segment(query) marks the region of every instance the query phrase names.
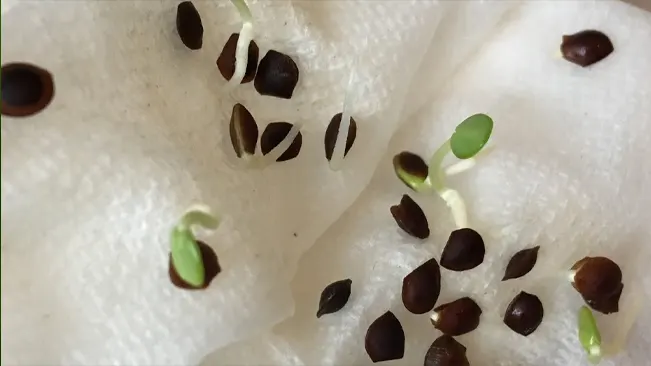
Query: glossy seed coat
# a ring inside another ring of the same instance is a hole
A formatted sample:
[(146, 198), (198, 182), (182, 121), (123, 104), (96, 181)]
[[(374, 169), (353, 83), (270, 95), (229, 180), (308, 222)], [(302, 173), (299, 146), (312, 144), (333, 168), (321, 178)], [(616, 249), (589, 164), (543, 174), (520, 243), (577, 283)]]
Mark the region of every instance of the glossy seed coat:
[(419, 156), (413, 153), (406, 151), (404, 151), (394, 156), (393, 161), (394, 171), (400, 180), (413, 190), (419, 191), (428, 176), (428, 166), (424, 160)]
[(1, 112), (3, 116), (20, 117), (26, 117), (31, 116), (40, 112), (48, 106), (52, 100), (54, 95), (54, 81), (52, 76), (47, 70), (31, 64), (25, 63), (9, 63), (2, 66), (1, 70), (0, 83), (2, 90)]
[[(216, 62), (219, 70), (222, 75), (226, 80), (230, 80), (235, 72), (236, 64), (236, 50), (239, 37), (239, 33), (234, 33), (229, 37)], [(257, 68), (259, 55), (259, 49), (256, 43), (252, 40), (249, 45), (248, 50), (248, 56), (247, 67), (243, 78), (241, 84), (247, 83), (253, 80), (255, 76)]]
[(197, 50), (202, 48), (203, 31), (202, 21), (199, 13), (194, 5), (191, 1), (183, 1), (177, 6), (176, 23), (177, 31), (184, 45), (191, 50)]
[(254, 80), (254, 86), (260, 95), (272, 96), (285, 99), (291, 99), (292, 96), (299, 79), (299, 70), (296, 64), (291, 57), (274, 50), (270, 50), (262, 59), (259, 64), (257, 73)]
[(618, 312), (619, 308), (619, 301), (624, 286), (622, 282), (622, 273), (620, 267), (613, 261), (605, 257), (585, 257), (576, 263), (572, 268), (573, 278), (572, 285), (581, 295), (588, 305), (595, 310), (606, 314)]
[(168, 266), (168, 273), (171, 283), (175, 286), (183, 289), (194, 290), (198, 290), (207, 288), (211, 282), (221, 271), (217, 255), (211, 247), (201, 241), (197, 241), (202, 258), (205, 271), (204, 285), (197, 287), (193, 286), (184, 281), (178, 274), (173, 266), (171, 254), (169, 255)]
[(252, 155), (254, 154), (258, 138), (258, 127), (254, 118), (248, 110), (243, 105), (238, 103), (233, 108), (229, 128), (230, 136), (232, 144), (237, 156), (241, 157), (246, 154)]
[(406, 309), (412, 313), (417, 314), (423, 314), (433, 309), (440, 294), (441, 280), (440, 268), (436, 260), (432, 258), (415, 269), (403, 279), (402, 290), (402, 300)]
[(479, 266), (484, 261), (485, 249), (484, 242), (480, 234), (474, 230), (469, 228), (462, 228), (452, 232), (443, 251), (440, 262), (441, 266), (449, 270), (456, 271), (465, 271)]
[[(261, 150), (264, 155), (268, 154), (275, 147), (282, 142), (289, 133), (293, 126), (291, 123), (285, 122), (273, 122), (268, 124), (261, 137)], [(299, 132), (298, 134), (285, 152), (281, 156), (276, 159), (279, 162), (290, 160), (298, 156), (302, 146), (302, 134)]]
[(544, 311), (542, 303), (537, 296), (522, 291), (511, 301), (506, 310), (503, 320), (504, 324), (517, 333), (522, 335), (527, 336), (535, 331), (541, 323), (544, 315)]
[(452, 337), (448, 335), (442, 335), (434, 341), (428, 350), (425, 356), (424, 366), (470, 366), (469, 362), (466, 355), (466, 347), (457, 341)]
[(430, 233), (427, 219), (424, 213), (418, 204), (409, 196), (405, 194), (402, 197), (400, 204), (396, 205), (390, 207), (390, 211), (393, 217), (400, 228), (410, 235), (420, 239), (425, 239), (429, 237)]
[(392, 312), (388, 311), (373, 322), (368, 328), (365, 339), (365, 349), (370, 358), (374, 363), (392, 360), (402, 359), (404, 357), (405, 345), (405, 334), (400, 322)]
[(342, 309), (348, 301), (351, 294), (352, 279), (345, 279), (334, 282), (325, 287), (321, 294), (318, 309), (316, 315), (319, 318), (324, 315), (334, 313)]
[(525, 275), (531, 271), (535, 265), (537, 261), (538, 252), (540, 247), (538, 246), (531, 248), (522, 250), (517, 252), (510, 260), (505, 271), (505, 274), (501, 281), (505, 281), (511, 279), (519, 278)]
[(595, 30), (585, 30), (574, 34), (563, 36), (561, 47), (561, 52), (566, 60), (583, 67), (587, 67), (604, 59), (614, 51), (614, 47), (609, 37), (602, 32)]
[[(332, 157), (337, 140), (342, 118), (342, 113), (337, 113), (332, 118), (326, 130), (324, 141), (326, 159), (330, 161)], [(350, 120), (344, 153), (344, 158), (348, 153), (350, 149), (351, 149), (356, 138), (357, 130), (357, 125), (355, 120), (351, 116)]]
[(457, 336), (471, 332), (479, 326), (482, 310), (475, 301), (468, 297), (464, 297), (454, 301), (439, 306), (434, 309), (434, 313), (430, 318), (433, 325), (438, 329), (445, 334), (453, 336)]

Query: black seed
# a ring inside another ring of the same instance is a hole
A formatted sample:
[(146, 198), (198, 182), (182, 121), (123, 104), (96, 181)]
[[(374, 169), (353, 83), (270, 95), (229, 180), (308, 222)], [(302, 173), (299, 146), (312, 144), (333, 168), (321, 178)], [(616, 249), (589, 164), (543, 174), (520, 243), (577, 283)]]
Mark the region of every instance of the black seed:
[(54, 92), (54, 82), (51, 74), (46, 70), (31, 64), (25, 63), (10, 63), (2, 66), (1, 70), (0, 81), (2, 93), (2, 98), (1, 111), (2, 115), (16, 117), (24, 117), (33, 115), (41, 111), (47, 107), (53, 98)]
[(606, 314), (612, 313), (618, 311), (618, 303), (623, 289), (621, 269), (616, 263), (605, 257), (585, 257), (576, 263), (572, 268), (574, 274), (573, 287), (580, 293), (584, 299), (593, 309)]
[(254, 155), (258, 137), (258, 128), (254, 118), (248, 110), (243, 105), (238, 103), (233, 108), (229, 128), (230, 136), (233, 147), (238, 157), (240, 157), (245, 154)]
[(365, 339), (365, 348), (368, 355), (374, 363), (392, 360), (402, 359), (404, 355), (405, 345), (405, 334), (400, 322), (392, 312), (388, 311), (373, 322), (368, 328)]
[(516, 253), (510, 260), (508, 264), (502, 281), (521, 277), (525, 275), (531, 271), (536, 264), (538, 252), (540, 247), (536, 246), (537, 247), (522, 250)]
[[(329, 162), (332, 157), (334, 149), (336, 144), (341, 122), (342, 118), (342, 112), (334, 115), (329, 124), (326, 130), (324, 141), (325, 151), (326, 157)], [(356, 134), (357, 130), (356, 122), (351, 116), (344, 152), (344, 158), (348, 152), (351, 148), (356, 138)]]
[(564, 35), (562, 40), (561, 49), (564, 58), (569, 61), (583, 67), (589, 66), (604, 59), (614, 51), (614, 47), (608, 36), (601, 32), (596, 30), (586, 30), (570, 35)]
[(485, 255), (485, 247), (481, 235), (474, 230), (469, 228), (462, 228), (452, 232), (443, 251), (440, 263), (445, 269), (456, 271), (465, 271), (476, 267), (482, 263)]
[(291, 99), (294, 89), (298, 83), (299, 75), (299, 70), (296, 64), (290, 56), (281, 53), (271, 49), (261, 60), (258, 69), (254, 82), (255, 89), (262, 95), (267, 95), (287, 99)]
[(466, 347), (459, 343), (452, 337), (448, 335), (442, 335), (434, 341), (428, 350), (425, 357), (424, 366), (470, 366), (469, 362), (466, 356)]
[[(271, 122), (265, 129), (261, 137), (261, 149), (264, 155), (268, 154), (271, 150), (284, 140), (284, 139), (288, 134), (293, 126), (291, 123), (285, 122)], [(290, 160), (298, 156), (302, 146), (302, 134), (299, 132), (289, 147), (277, 160), (279, 162)]]
[(342, 309), (348, 301), (351, 293), (352, 280), (348, 279), (337, 281), (325, 287), (320, 296), (319, 307), (316, 315), (318, 319), (323, 315), (334, 313)]
[[(226, 80), (230, 80), (235, 72), (236, 56), (237, 43), (239, 38), (239, 33), (233, 33), (229, 38), (216, 62), (221, 74)], [(254, 79), (257, 67), (259, 55), (259, 49), (255, 41), (251, 41), (248, 48), (248, 59), (245, 74), (241, 82), (242, 84), (250, 82)]]
[(420, 239), (425, 239), (429, 236), (430, 232), (427, 219), (424, 213), (418, 204), (406, 194), (402, 196), (400, 204), (391, 206), (390, 211), (399, 227), (410, 235)]
[(410, 152), (404, 151), (394, 156), (393, 161), (394, 170), (399, 179), (400, 179), (410, 188), (414, 190), (418, 190), (418, 186), (422, 184), (426, 179), (428, 175), (428, 166), (423, 159), (419, 156)]
[(179, 4), (177, 8), (176, 23), (177, 31), (181, 39), (185, 46), (192, 50), (197, 50), (202, 48), (203, 29), (201, 17), (194, 5), (191, 1), (184, 1)]
[(478, 327), (482, 311), (475, 301), (468, 297), (464, 297), (457, 300), (439, 306), (434, 309), (434, 313), (430, 320), (435, 327), (444, 333), (453, 336), (465, 334), (472, 331)]
[(402, 290), (402, 300), (406, 309), (412, 313), (417, 314), (422, 314), (432, 310), (435, 305), (440, 293), (441, 281), (440, 269), (436, 259), (431, 259), (426, 262), (415, 269), (403, 279)]
[(178, 274), (173, 266), (171, 254), (169, 255), (168, 270), (169, 277), (172, 284), (182, 289), (195, 290), (204, 289), (208, 287), (213, 279), (221, 272), (221, 268), (219, 264), (217, 255), (211, 247), (201, 241), (197, 241), (199, 246), (205, 270), (205, 278), (204, 283), (201, 287), (196, 287), (185, 282)]
[(504, 324), (517, 333), (522, 335), (527, 336), (535, 331), (541, 323), (544, 315), (544, 312), (542, 303), (537, 296), (522, 291), (514, 298), (508, 306), (504, 316)]

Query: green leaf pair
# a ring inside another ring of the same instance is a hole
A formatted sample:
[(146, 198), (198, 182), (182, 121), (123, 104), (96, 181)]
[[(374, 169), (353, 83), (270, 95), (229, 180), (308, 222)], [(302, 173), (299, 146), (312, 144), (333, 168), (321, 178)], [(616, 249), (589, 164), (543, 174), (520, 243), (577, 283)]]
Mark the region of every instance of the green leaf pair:
[(593, 363), (598, 363), (601, 359), (602, 355), (601, 348), (601, 336), (595, 319), (591, 310), (587, 306), (583, 306), (579, 309), (578, 318), (578, 335), (580, 343), (587, 352), (589, 361)]
[(493, 120), (488, 116), (484, 114), (476, 114), (469, 117), (463, 121), (456, 127), (455, 131), (450, 139), (451, 150), (456, 157), (460, 159), (467, 159), (471, 158), (481, 151), (489, 139), (491, 135), (493, 127)]
[(205, 270), (199, 246), (191, 230), (192, 225), (198, 225), (207, 229), (217, 229), (220, 220), (206, 212), (199, 210), (193, 210), (186, 213), (182, 218), (177, 226), (172, 229), (171, 236), (171, 249), (172, 265), (182, 280), (194, 287), (199, 287), (203, 285), (205, 280)]

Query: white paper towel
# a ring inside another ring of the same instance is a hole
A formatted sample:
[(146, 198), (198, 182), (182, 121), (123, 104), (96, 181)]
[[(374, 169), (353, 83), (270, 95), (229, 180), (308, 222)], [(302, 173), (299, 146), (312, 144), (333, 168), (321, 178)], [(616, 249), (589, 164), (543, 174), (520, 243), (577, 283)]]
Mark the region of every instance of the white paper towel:
[[(535, 241), (549, 251), (522, 285), (538, 288), (551, 313), (536, 334), (524, 341), (490, 321), (463, 339), (478, 364), (575, 364), (582, 357), (573, 333), (576, 296), (569, 289), (555, 302), (551, 297), (556, 288), (546, 276), (559, 264), (581, 254), (606, 252), (627, 265), (627, 287), (636, 264), (650, 257), (642, 250), (649, 237), (647, 223), (649, 163), (642, 158), (648, 156), (649, 80), (651, 72), (644, 47), (651, 38), (651, 21), (646, 13), (615, 2), (562, 3), (378, 1), (251, 2), (262, 54), (272, 47), (295, 57), (302, 74), (294, 99), (287, 101), (257, 95), (249, 83), (229, 95), (214, 63), (228, 35), (239, 30), (237, 14), (227, 2), (196, 2), (205, 26), (204, 47), (199, 53), (185, 50), (174, 31), (175, 2), (38, 2), (18, 2), (2, 13), (2, 61), (33, 61), (54, 73), (57, 91), (53, 104), (42, 114), (26, 120), (3, 118), (2, 129), (2, 364), (195, 364), (210, 351), (218, 350), (204, 362), (218, 364), (357, 364), (370, 362), (363, 352), (363, 335), (369, 322), (389, 307), (399, 314), (410, 341), (403, 364), (421, 363), (425, 348), (436, 336), (424, 317), (406, 316), (397, 297), (401, 278), (426, 257), (438, 254), (451, 228), (449, 215), (435, 198), (418, 198), (429, 214), (433, 235), (426, 245), (417, 245), (398, 232), (387, 211), (405, 190), (389, 171), (391, 155), (406, 148), (429, 154), (466, 115), (482, 110), (495, 118), (494, 150), (475, 171), (451, 180), (468, 198), (472, 223), (487, 233), (489, 252), (483, 268), (466, 276), (444, 273), (444, 301), (459, 292), (485, 293), (478, 302), (493, 309), (517, 289), (495, 284), (508, 254)], [(200, 200), (225, 215), (225, 223), (207, 239), (218, 255), (224, 270), (205, 292), (187, 293), (170, 286), (166, 273), (169, 228), (184, 208)], [(298, 158), (258, 172), (235, 166), (226, 128), (230, 111), (236, 101), (247, 105), (261, 126), (273, 121), (303, 122), (303, 148)], [(350, 108), (359, 125), (358, 138), (340, 173), (329, 170), (323, 152), (323, 134), (330, 117), (341, 110), (348, 76), (353, 67), (357, 76)], [(616, 52), (599, 66), (584, 70), (553, 56), (563, 35), (586, 27), (600, 27), (614, 39)], [(345, 312), (317, 323), (313, 317), (318, 293), (327, 282), (352, 276), (355, 292)], [(641, 333), (632, 339), (643, 351), (649, 340)]]

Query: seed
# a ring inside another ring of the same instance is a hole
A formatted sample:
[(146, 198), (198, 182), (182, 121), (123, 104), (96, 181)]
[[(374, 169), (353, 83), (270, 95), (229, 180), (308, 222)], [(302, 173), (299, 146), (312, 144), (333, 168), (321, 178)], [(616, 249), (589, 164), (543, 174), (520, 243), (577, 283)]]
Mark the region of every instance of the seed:
[(561, 49), (564, 58), (569, 61), (583, 67), (589, 66), (604, 59), (614, 51), (614, 47), (608, 36), (601, 32), (596, 30), (586, 30), (570, 35), (564, 35), (562, 40)]
[(257, 73), (255, 77), (254, 84), (255, 89), (262, 95), (267, 95), (287, 99), (291, 99), (294, 89), (298, 83), (299, 75), (299, 70), (296, 64), (290, 56), (281, 53), (274, 50), (269, 50), (260, 62)]
[(466, 347), (457, 341), (452, 337), (448, 335), (442, 335), (434, 341), (426, 353), (424, 366), (470, 366), (469, 362), (466, 356)]
[(352, 280), (348, 279), (338, 281), (334, 282), (325, 287), (320, 296), (319, 307), (316, 315), (318, 319), (323, 315), (334, 313), (342, 309), (348, 301), (351, 293)]
[(402, 300), (406, 309), (412, 313), (417, 314), (423, 314), (433, 309), (440, 294), (441, 278), (439, 265), (435, 259), (430, 259), (415, 269), (403, 279), (402, 290)]
[(193, 3), (190, 1), (184, 1), (179, 4), (177, 8), (176, 23), (177, 31), (181, 39), (185, 46), (192, 50), (197, 50), (202, 48), (203, 29), (202, 22), (200, 15)]
[(452, 232), (444, 248), (440, 262), (441, 266), (449, 270), (456, 271), (465, 271), (476, 267), (482, 263), (484, 258), (485, 252), (484, 242), (480, 234), (474, 230), (469, 228), (462, 228)]
[(433, 325), (442, 332), (449, 335), (454, 336), (465, 334), (472, 331), (478, 327), (482, 311), (475, 301), (468, 297), (464, 297), (454, 301), (439, 306), (434, 309), (434, 313), (430, 318)]
[[(239, 33), (233, 33), (229, 38), (216, 62), (221, 74), (226, 80), (230, 80), (235, 72), (237, 43), (239, 38)], [(257, 67), (259, 55), (259, 49), (255, 41), (251, 41), (248, 48), (248, 59), (245, 74), (241, 82), (242, 84), (250, 82), (254, 79)]]
[[(261, 137), (261, 149), (264, 155), (268, 154), (271, 150), (283, 141), (293, 127), (292, 123), (284, 122), (273, 122), (268, 124)], [(299, 132), (289, 147), (277, 160), (279, 162), (290, 160), (298, 156), (302, 146), (302, 134)]]
[(213, 279), (221, 272), (221, 268), (219, 264), (217, 255), (211, 247), (200, 241), (196, 241), (199, 246), (205, 270), (205, 280), (203, 285), (199, 287), (195, 287), (185, 282), (178, 274), (172, 264), (172, 258), (170, 252), (168, 267), (168, 272), (171, 283), (180, 288), (194, 290), (204, 289), (208, 287)]
[(429, 237), (430, 232), (427, 219), (424, 213), (418, 204), (409, 196), (405, 194), (402, 197), (400, 204), (391, 206), (390, 211), (399, 227), (410, 235), (420, 239), (425, 239)]
[[(336, 113), (332, 118), (326, 130), (324, 141), (325, 151), (326, 157), (329, 162), (332, 157), (334, 149), (336, 144), (341, 122), (342, 118), (342, 113)], [(356, 138), (357, 126), (355, 120), (351, 117), (347, 135), (344, 156), (345, 157), (352, 146)]]
[(510, 260), (508, 264), (502, 281), (521, 277), (525, 275), (531, 271), (536, 264), (538, 252), (540, 247), (536, 246), (537, 247), (522, 250), (516, 253)]
[(405, 345), (405, 334), (400, 322), (392, 312), (388, 311), (375, 320), (368, 328), (365, 339), (365, 348), (368, 355), (374, 363), (392, 360), (402, 359), (404, 355)]
[(245, 154), (254, 155), (258, 137), (258, 128), (254, 118), (248, 110), (240, 103), (234, 105), (231, 116), (229, 129), (230, 131), (230, 136), (233, 147), (238, 157), (240, 157)]
[(524, 336), (527, 336), (535, 331), (541, 323), (543, 318), (544, 312), (542, 303), (537, 296), (521, 291), (510, 303), (507, 308), (503, 320), (505, 325), (515, 332)]
[(406, 151), (404, 151), (394, 156), (393, 161), (394, 170), (399, 179), (409, 187), (415, 191), (419, 191), (428, 176), (428, 166), (421, 157), (413, 153)]
[(576, 263), (571, 269), (572, 279), (572, 283), (575, 289), (581, 294), (584, 299), (593, 309), (606, 314), (617, 312), (619, 300), (623, 289), (622, 274), (620, 267), (613, 261), (605, 257), (585, 257)]
[(53, 98), (54, 92), (54, 82), (51, 74), (46, 70), (31, 64), (25, 63), (10, 63), (2, 66), (0, 78), (1, 82), (2, 98), (1, 111), (2, 115), (14, 117), (24, 117), (33, 115), (41, 111), (47, 107)]

